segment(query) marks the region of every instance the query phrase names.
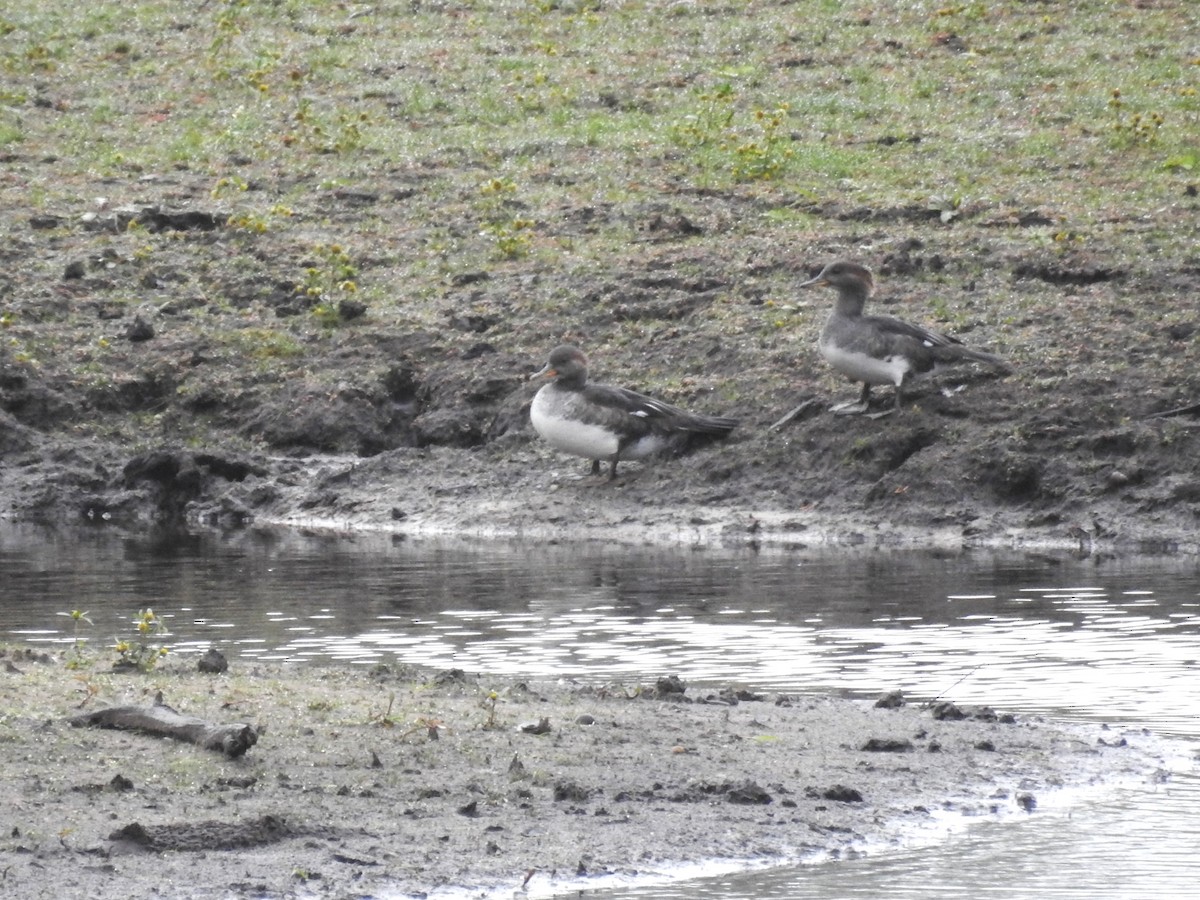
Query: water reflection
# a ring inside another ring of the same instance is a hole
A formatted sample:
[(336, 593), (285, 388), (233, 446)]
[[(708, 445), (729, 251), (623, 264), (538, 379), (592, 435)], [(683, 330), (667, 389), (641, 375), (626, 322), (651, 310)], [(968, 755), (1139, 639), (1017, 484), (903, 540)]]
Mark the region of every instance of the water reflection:
[(195, 652), (216, 644), (234, 655), (279, 660), (337, 659), (362, 664), (386, 659), (506, 674), (638, 681), (670, 672), (695, 682), (745, 682), (762, 689), (880, 691), (899, 686), (916, 696), (949, 695), (960, 701), (1136, 720), (1152, 718), (1159, 729), (1190, 734), (1200, 702), (1193, 676), (1200, 628), (1200, 574), (1194, 560), (1086, 559), (1027, 554), (700, 552), (577, 545), (489, 545), (449, 541), (411, 542), (385, 536), (248, 531), (223, 541), (206, 535), (166, 543), (89, 531), (64, 533), (9, 528), (2, 531), (0, 609), (5, 637), (37, 641), (69, 641), (69, 622), (57, 613), (85, 607), (101, 641), (125, 631), (138, 609), (148, 605), (168, 618), (177, 652)]

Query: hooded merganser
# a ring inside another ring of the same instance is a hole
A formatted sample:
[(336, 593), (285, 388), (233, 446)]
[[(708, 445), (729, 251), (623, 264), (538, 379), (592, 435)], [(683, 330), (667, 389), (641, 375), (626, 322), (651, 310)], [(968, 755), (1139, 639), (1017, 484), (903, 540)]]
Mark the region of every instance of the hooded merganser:
[(610, 461), (609, 480), (615, 479), (618, 460), (642, 459), (657, 454), (685, 452), (697, 443), (725, 436), (738, 424), (736, 419), (698, 415), (628, 389), (587, 382), (588, 359), (581, 350), (571, 345), (562, 345), (551, 351), (547, 365), (532, 377), (548, 377), (554, 379), (537, 391), (529, 414), (534, 428), (543, 439), (558, 450), (593, 460), (592, 475), (600, 475), (600, 460)]
[[(874, 282), (870, 271), (863, 266), (844, 260), (827, 264), (816, 277), (802, 283), (800, 287), (830, 285), (838, 290), (838, 300), (820, 336), (819, 347), (824, 358), (835, 370), (853, 380), (864, 382), (859, 401), (840, 404), (832, 408), (835, 413), (861, 413), (867, 411), (871, 386), (875, 384), (894, 384), (894, 412), (899, 410), (904, 386), (912, 375), (927, 372), (942, 363), (981, 362), (1006, 375), (1012, 371), (1009, 364), (997, 356), (965, 347), (955, 338), (888, 316), (863, 316), (863, 309), (873, 290)], [(890, 411), (875, 415), (889, 415)]]

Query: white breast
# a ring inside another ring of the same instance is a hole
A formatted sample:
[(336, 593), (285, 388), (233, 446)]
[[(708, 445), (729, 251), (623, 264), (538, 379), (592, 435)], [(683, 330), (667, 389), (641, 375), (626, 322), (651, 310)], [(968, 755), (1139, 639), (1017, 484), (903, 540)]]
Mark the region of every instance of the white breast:
[(895, 355), (884, 358), (873, 357), (868, 354), (841, 349), (828, 341), (822, 340), (819, 347), (824, 358), (835, 370), (853, 380), (877, 385), (886, 384), (901, 385), (910, 368), (910, 362), (904, 357)]
[(611, 459), (618, 451), (618, 438), (613, 432), (596, 425), (585, 424), (573, 419), (554, 414), (547, 393), (547, 389), (543, 387), (534, 398), (530, 411), (531, 423), (541, 438), (558, 450), (589, 459)]
[(623, 448), (620, 454), (620, 460), (640, 460), (663, 452), (668, 446), (667, 440), (658, 434), (650, 433), (635, 441)]

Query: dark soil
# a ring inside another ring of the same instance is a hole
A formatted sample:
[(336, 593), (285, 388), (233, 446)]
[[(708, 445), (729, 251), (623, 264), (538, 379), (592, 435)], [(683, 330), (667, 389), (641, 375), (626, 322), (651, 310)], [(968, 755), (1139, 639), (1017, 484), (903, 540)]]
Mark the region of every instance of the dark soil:
[[(750, 260), (691, 246), (689, 236), (672, 235), (613, 264), (611, 272), (492, 273), (469, 285), (449, 284), (434, 302), (446, 324), (435, 332), (364, 317), (316, 338), (294, 373), (258, 376), (252, 361), (216, 351), (194, 324), (186, 292), (153, 308), (151, 337), (135, 339), (118, 333), (149, 322), (142, 315), (105, 320), (105, 296), (128, 262), (98, 280), (53, 278), (49, 271), (89, 255), (96, 236), (83, 229), (50, 240), (26, 229), (41, 261), (26, 286), (46, 303), (95, 308), (97, 319), (45, 325), (44, 341), (78, 342), (77, 329), (118, 330), (96, 376), (89, 379), (62, 365), (20, 362), (0, 343), (0, 515), (70, 524), (106, 521), (117, 527), (241, 527), (250, 522), (302, 522), (385, 529), (696, 542), (946, 541), (964, 546), (1032, 542), (1127, 551), (1194, 552), (1200, 494), (1195, 326), (1178, 301), (1200, 290), (1200, 270), (1182, 261), (1169, 274), (1138, 258), (1054, 260), (1007, 256), (992, 229), (962, 224), (955, 233), (913, 241), (902, 255), (876, 250), (879, 233), (825, 241), (799, 259), (790, 248), (767, 249)], [(963, 337), (1013, 360), (1014, 376), (950, 369), (912, 388), (902, 413), (884, 420), (831, 415), (827, 406), (858, 391), (832, 378), (813, 345), (829, 296), (806, 293), (804, 320), (768, 340), (728, 333), (724, 309), (755, 298), (748, 286), (767, 265), (798, 279), (830, 257), (862, 258), (884, 273), (879, 308), (922, 321), (933, 290), (964, 306)], [(703, 412), (737, 415), (743, 422), (728, 440), (681, 459), (626, 466), (616, 485), (580, 480), (586, 462), (556, 455), (538, 441), (528, 424), (529, 377), (552, 345), (568, 338), (592, 350), (594, 376), (646, 391)], [(213, 264), (212, 230), (182, 232), (171, 269), (182, 273)], [(666, 303), (670, 322), (647, 333), (638, 316)], [(266, 263), (252, 281), (260, 293), (276, 280)], [(680, 268), (711, 273), (699, 279), (670, 274)], [(776, 429), (770, 427), (798, 405), (801, 413)], [(121, 279), (145, 279), (134, 265)], [(976, 271), (982, 246), (987, 267)]]

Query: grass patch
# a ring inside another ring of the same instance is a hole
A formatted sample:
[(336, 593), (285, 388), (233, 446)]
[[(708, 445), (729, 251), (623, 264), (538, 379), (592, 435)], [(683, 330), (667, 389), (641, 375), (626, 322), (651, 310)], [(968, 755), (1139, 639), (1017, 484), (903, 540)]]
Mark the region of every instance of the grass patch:
[[(1116, 236), (1114, 223), (1143, 222), (1188, 205), (1200, 165), (1200, 65), (1188, 36), (1200, 32), (1200, 6), (1180, 0), (1114, 7), (1108, 2), (885, 4), (759, 0), (687, 5), (666, 1), (385, 5), (368, 13), (352, 5), (220, 0), (187, 10), (165, 0), (100, 0), (83, 8), (49, 0), (0, 15), (0, 145), (14, 176), (0, 185), (0, 200), (30, 246), (5, 308), (16, 353), (53, 375), (87, 364), (142, 366), (167, 347), (203, 344), (256, 370), (316, 368), (337, 339), (360, 337), (349, 316), (399, 332), (428, 332), (429, 358), (448, 359), (478, 343), (539, 357), (550, 331), (617, 348), (688, 334), (687, 321), (603, 318), (627, 299), (630, 272), (701, 270), (729, 285), (679, 315), (719, 317), (729, 336), (779, 334), (811, 325), (808, 316), (764, 315), (757, 301), (789, 304), (796, 264), (853, 246), (879, 257), (917, 232), (947, 258), (953, 271), (985, 279), (1005, 253), (1119, 253), (1124, 260), (1194, 258), (1195, 230), (1155, 222), (1153, 254), (1145, 254), (1146, 227)], [(110, 225), (112, 209), (154, 207), (210, 212), (216, 227), (129, 238)], [(130, 348), (116, 324), (100, 329), (121, 354), (98, 349), (96, 322), (142, 311), (153, 319), (160, 339)], [(481, 337), (456, 312), (489, 307), (496, 324)], [(961, 233), (981, 221), (1022, 225), (971, 239)], [(209, 364), (203, 348), (187, 356), (202, 381)], [(976, 252), (995, 235), (1009, 244), (989, 258)], [(41, 334), (66, 321), (78, 326), (50, 341)], [(63, 279), (71, 262), (84, 262), (85, 279)], [(51, 221), (29, 230), (32, 211)]]

